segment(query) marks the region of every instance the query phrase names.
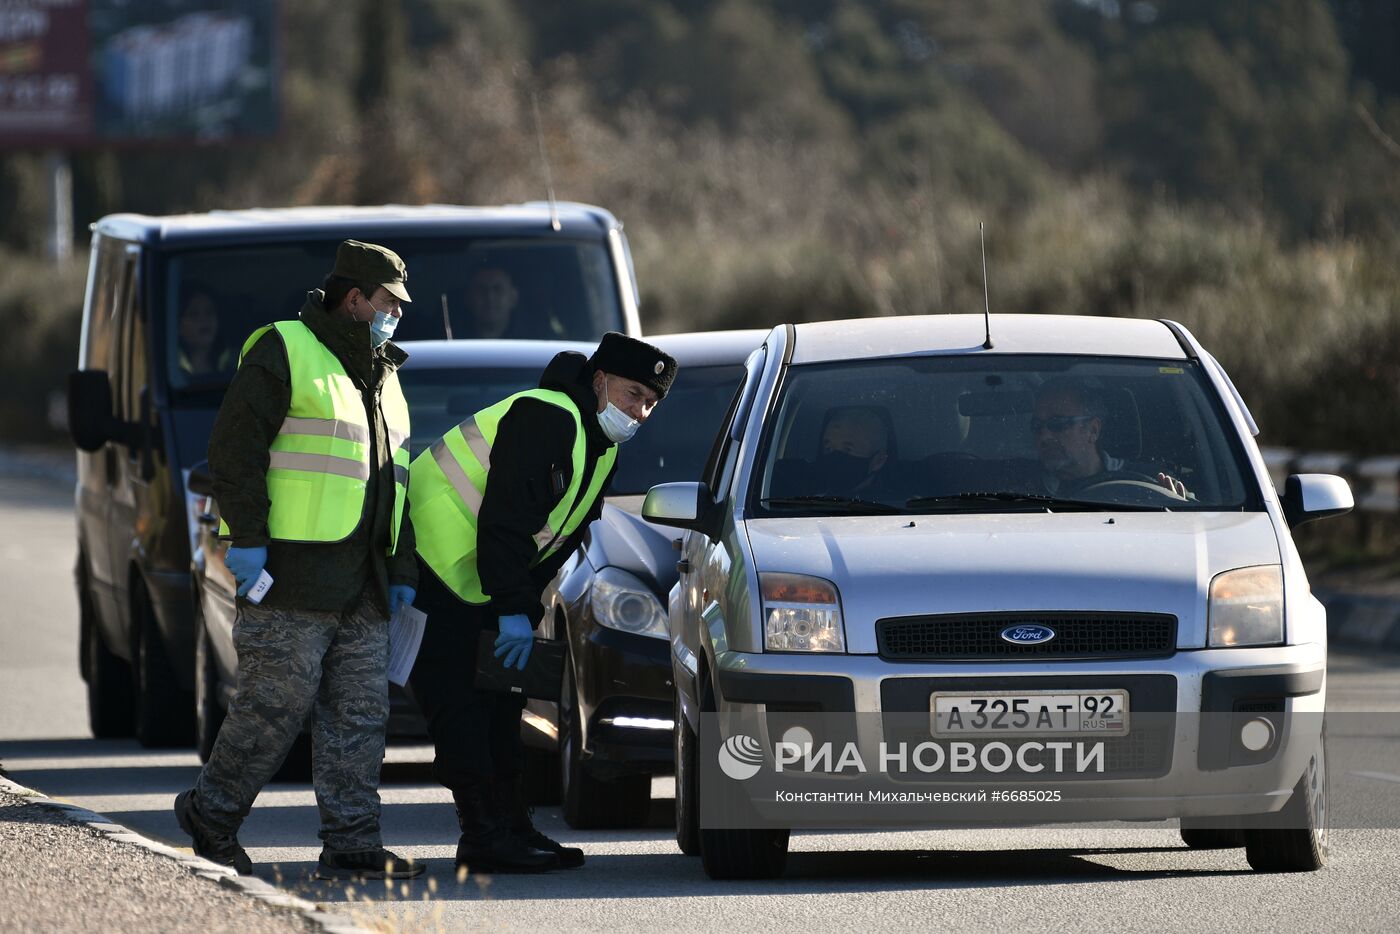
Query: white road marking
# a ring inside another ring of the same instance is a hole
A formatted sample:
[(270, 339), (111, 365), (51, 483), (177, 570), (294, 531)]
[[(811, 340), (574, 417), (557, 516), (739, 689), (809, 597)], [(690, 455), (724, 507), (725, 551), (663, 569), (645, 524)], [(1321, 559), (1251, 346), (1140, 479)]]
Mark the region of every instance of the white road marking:
[(1396, 783), (1400, 783), (1400, 775), (1376, 772), (1364, 771), (1358, 771), (1349, 773), (1356, 776), (1386, 781)]

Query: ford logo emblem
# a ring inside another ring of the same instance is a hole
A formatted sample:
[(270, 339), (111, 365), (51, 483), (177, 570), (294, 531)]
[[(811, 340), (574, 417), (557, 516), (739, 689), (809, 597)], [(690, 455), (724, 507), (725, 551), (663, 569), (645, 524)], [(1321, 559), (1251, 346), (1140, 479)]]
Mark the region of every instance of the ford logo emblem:
[(1039, 645), (1053, 640), (1056, 635), (1055, 631), (1046, 626), (1038, 625), (1017, 625), (1001, 630), (1000, 638), (1010, 643), (1018, 645)]

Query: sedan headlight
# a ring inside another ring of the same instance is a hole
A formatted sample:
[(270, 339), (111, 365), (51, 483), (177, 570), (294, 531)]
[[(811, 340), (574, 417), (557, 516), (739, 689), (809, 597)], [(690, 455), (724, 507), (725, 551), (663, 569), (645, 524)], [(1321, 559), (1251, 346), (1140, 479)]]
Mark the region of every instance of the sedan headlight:
[(598, 572), (592, 582), (589, 599), (594, 619), (604, 626), (623, 632), (659, 638), (668, 638), (666, 612), (650, 589), (632, 574), (615, 567), (607, 567)]
[(834, 584), (821, 578), (787, 573), (760, 573), (764, 627), (764, 646), (766, 651), (845, 652), (844, 627), (838, 594)]
[(1216, 647), (1272, 645), (1283, 642), (1283, 591), (1281, 565), (1269, 565), (1237, 569), (1219, 574), (1211, 581), (1209, 601), (1209, 646)]

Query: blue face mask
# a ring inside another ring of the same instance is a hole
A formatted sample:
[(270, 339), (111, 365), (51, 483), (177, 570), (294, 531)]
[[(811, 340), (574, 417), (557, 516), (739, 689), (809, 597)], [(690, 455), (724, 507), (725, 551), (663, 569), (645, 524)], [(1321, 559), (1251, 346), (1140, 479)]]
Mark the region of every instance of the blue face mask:
[(370, 307), (375, 311), (375, 315), (370, 325), (372, 344), (376, 348), (382, 345), (391, 338), (396, 328), (399, 319), (387, 313), (379, 310), (370, 302)]

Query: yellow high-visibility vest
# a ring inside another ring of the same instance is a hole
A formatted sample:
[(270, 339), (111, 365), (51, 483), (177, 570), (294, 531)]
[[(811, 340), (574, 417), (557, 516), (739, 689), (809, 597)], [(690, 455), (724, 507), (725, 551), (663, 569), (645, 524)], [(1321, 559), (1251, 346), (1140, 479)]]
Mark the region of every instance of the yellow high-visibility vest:
[(617, 446), (612, 444), (597, 459), (588, 489), (579, 494), (586, 467), (586, 440), (579, 408), (565, 392), (535, 389), (518, 393), (480, 411), (451, 430), (411, 462), (409, 496), (412, 509), (417, 553), (439, 578), (464, 602), (481, 605), (491, 598), (482, 592), (477, 563), (477, 533), (480, 511), (489, 478), (491, 451), (501, 419), (518, 399), (532, 398), (557, 406), (570, 414), (575, 425), (571, 478), (562, 498), (534, 537), (537, 550), (531, 566), (537, 565), (555, 552), (581, 524), (602, 491), (602, 486), (616, 460)]
[[(283, 321), (257, 329), (244, 344), (239, 362), (264, 334), (275, 328), (285, 344), (291, 377), (291, 403), (281, 428), (271, 444), (267, 486), (270, 503), (267, 529), (272, 540), (315, 543), (340, 542), (352, 536), (363, 516), (366, 488), (372, 476), (370, 424), (361, 392), (334, 354), (301, 321)], [(386, 427), (394, 465), (395, 494), (389, 554), (395, 551), (407, 494), (410, 461), (407, 446), (410, 429), (409, 411), (395, 371), (390, 373), (382, 385), (378, 404)], [(221, 521), (220, 534), (229, 535), (228, 526)]]

